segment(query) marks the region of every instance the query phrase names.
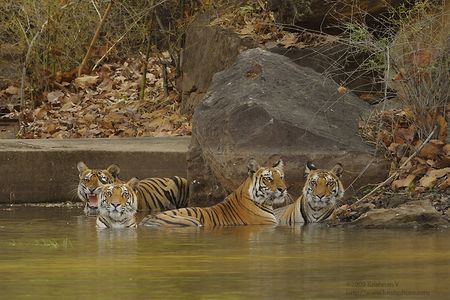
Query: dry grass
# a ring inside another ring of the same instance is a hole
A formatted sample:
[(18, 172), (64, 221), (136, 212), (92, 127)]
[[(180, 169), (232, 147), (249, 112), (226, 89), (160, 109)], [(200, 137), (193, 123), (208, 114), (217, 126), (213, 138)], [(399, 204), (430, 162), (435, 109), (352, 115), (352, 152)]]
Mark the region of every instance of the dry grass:
[[(25, 70), (27, 107), (35, 106), (37, 102), (35, 97), (41, 97), (41, 91), (51, 90), (53, 81), (67, 78), (81, 62), (86, 53), (93, 35), (103, 13), (110, 1), (90, 0), (79, 1), (73, 0), (47, 0), (41, 1), (21, 0), (17, 1), (5, 0), (2, 4), (2, 9), (0, 13), (0, 53), (7, 51), (6, 55), (0, 55), (6, 59), (15, 60), (21, 65), (25, 64)], [(112, 10), (103, 27), (88, 64), (89, 70), (100, 60), (104, 61), (121, 60), (135, 56), (145, 49), (149, 39), (161, 49), (170, 49), (172, 56), (172, 63), (176, 65), (182, 36), (185, 24), (176, 24), (184, 14), (189, 15), (191, 1), (159, 0), (148, 0), (142, 1), (131, 0), (127, 1), (114, 1)], [(6, 74), (11, 78), (22, 78), (22, 70), (18, 69), (16, 74)]]

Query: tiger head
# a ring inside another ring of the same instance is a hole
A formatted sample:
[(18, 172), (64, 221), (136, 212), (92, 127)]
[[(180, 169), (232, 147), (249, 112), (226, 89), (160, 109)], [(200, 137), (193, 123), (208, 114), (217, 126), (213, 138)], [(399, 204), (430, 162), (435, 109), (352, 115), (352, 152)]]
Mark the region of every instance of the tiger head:
[(124, 222), (134, 218), (138, 208), (138, 200), (134, 189), (139, 181), (138, 179), (133, 178), (126, 183), (115, 183), (103, 185), (99, 194), (99, 204), (98, 208), (100, 216), (106, 217), (114, 222)]
[(103, 170), (99, 169), (90, 169), (84, 162), (80, 162), (76, 165), (79, 172), (79, 182), (77, 190), (78, 197), (85, 203), (85, 213), (90, 214), (96, 214), (98, 207), (98, 194), (100, 193), (101, 187), (105, 184), (110, 184), (118, 180), (118, 175), (120, 171), (119, 167), (116, 165), (111, 165), (106, 169)]
[(282, 160), (280, 160), (271, 167), (260, 167), (255, 159), (251, 159), (248, 164), (248, 173), (252, 180), (252, 183), (249, 188), (249, 194), (254, 202), (261, 204), (272, 205), (278, 203), (282, 203), (287, 193), (287, 189), (284, 180), (284, 165)]
[(327, 212), (334, 209), (337, 201), (343, 198), (344, 190), (343, 185), (340, 179), (344, 169), (340, 163), (336, 164), (331, 170), (317, 169), (314, 164), (309, 162), (306, 164), (305, 171), (306, 181), (303, 190), (303, 195), (308, 209), (310, 209), (315, 217), (324, 216), (323, 213)]

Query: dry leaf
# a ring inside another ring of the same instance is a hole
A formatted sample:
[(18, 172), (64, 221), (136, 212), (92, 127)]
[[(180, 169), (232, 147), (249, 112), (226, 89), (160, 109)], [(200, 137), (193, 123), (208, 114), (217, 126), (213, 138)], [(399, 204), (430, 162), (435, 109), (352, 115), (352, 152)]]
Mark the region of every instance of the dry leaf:
[(238, 30), (238, 34), (243, 35), (250, 35), (254, 33), (254, 25), (252, 24), (246, 24), (242, 29)]
[(371, 102), (375, 100), (376, 98), (374, 94), (364, 93), (359, 96), (360, 99), (366, 102)]
[(400, 73), (397, 73), (393, 76), (392, 81), (398, 81), (403, 79), (402, 73), (398, 72)]
[(47, 98), (48, 102), (52, 104), (56, 104), (59, 103), (59, 98), (63, 97), (64, 95), (64, 93), (60, 90), (55, 90), (57, 91), (53, 91), (47, 94)]
[(33, 115), (35, 119), (42, 119), (46, 116), (48, 111), (47, 110), (45, 107), (42, 107), (38, 108), (33, 111)]
[(435, 178), (439, 179), (450, 174), (450, 167), (448, 168), (438, 169), (434, 169), (430, 170), (427, 174), (429, 176), (435, 177)]
[(291, 33), (287, 33), (283, 35), (282, 39), (277, 42), (285, 48), (288, 48), (294, 46), (297, 42), (298, 38), (297, 34)]
[(431, 62), (431, 53), (428, 51), (423, 49), (419, 49), (412, 54), (412, 63), (416, 66), (422, 68), (429, 66)]
[(19, 93), (19, 88), (14, 86), (9, 86), (5, 91), (7, 94), (12, 95), (18, 95)]
[(410, 143), (413, 141), (416, 131), (416, 129), (412, 126), (411, 126), (407, 128), (400, 128), (395, 131), (394, 136), (394, 142), (399, 144)]
[(421, 186), (417, 186), (414, 190), (414, 193), (421, 193), (425, 192), (425, 188)]
[(75, 87), (76, 87), (79, 89), (83, 89), (90, 88), (96, 85), (96, 84), (98, 80), (99, 76), (97, 76), (83, 75), (83, 76), (76, 78), (74, 82)]
[(425, 187), (423, 188), (428, 188), (432, 187), (437, 180), (437, 178), (428, 176), (429, 175), (425, 175), (425, 176), (421, 178), (419, 182), (420, 186)]
[(445, 146), (444, 144), (442, 151), (445, 156), (450, 156), (450, 144), (446, 144)]
[(337, 90), (339, 94), (345, 94), (348, 90), (347, 88), (343, 86), (339, 86), (337, 89)]
[(442, 169), (435, 169), (429, 170), (425, 176), (420, 179), (420, 185), (424, 187), (425, 188), (429, 188), (433, 186), (436, 182), (439, 179), (450, 174), (450, 168), (446, 168)]
[(406, 178), (400, 179), (393, 181), (391, 186), (394, 191), (396, 191), (402, 188), (408, 188), (413, 182), (416, 177), (417, 176), (410, 174), (412, 175), (408, 175)]
[(438, 139), (438, 140), (445, 143), (447, 136), (447, 123), (445, 119), (442, 115), (439, 115), (436, 117), (436, 121), (439, 126)]
[(444, 146), (444, 143), (438, 140), (430, 140), (422, 149), (419, 153), (418, 156), (425, 159), (431, 159), (433, 160), (437, 158), (437, 155), (441, 153)]
[(438, 185), (438, 188), (442, 190), (445, 190), (449, 188), (450, 186), (450, 176), (448, 176), (443, 182)]
[(414, 170), (412, 170), (412, 174), (419, 176), (421, 176), (427, 173), (427, 172), (429, 168), (429, 166), (424, 164), (419, 164), (419, 166), (418, 164)]

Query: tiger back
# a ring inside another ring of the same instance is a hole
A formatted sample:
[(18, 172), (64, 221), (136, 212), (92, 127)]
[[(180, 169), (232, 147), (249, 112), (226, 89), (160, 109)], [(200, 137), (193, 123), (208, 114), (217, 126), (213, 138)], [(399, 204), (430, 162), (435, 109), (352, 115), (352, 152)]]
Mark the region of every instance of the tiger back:
[(175, 176), (170, 178), (150, 178), (138, 180), (137, 184), (134, 189), (138, 198), (138, 210), (150, 213), (151, 214), (157, 213), (168, 210), (186, 207), (188, 203), (189, 190), (189, 186), (186, 179), (178, 176)]
[(318, 169), (311, 163), (307, 163), (305, 169), (306, 181), (300, 197), (293, 203), (289, 205), (275, 209), (274, 213), (280, 225), (291, 225), (295, 223), (317, 223), (325, 221), (332, 216), (336, 208), (336, 203), (343, 198), (344, 190), (343, 185), (340, 179), (343, 171), (342, 165), (338, 163), (330, 170)]
[(110, 184), (116, 182), (121, 182), (118, 177), (120, 170), (118, 166), (114, 164), (110, 165), (107, 169), (92, 169), (87, 166), (84, 162), (80, 161), (77, 165), (77, 168), (79, 172), (79, 181), (77, 189), (77, 194), (80, 200), (85, 203), (84, 212), (89, 215), (96, 215), (98, 211), (98, 196), (104, 184)]
[(255, 225), (275, 225), (277, 221), (273, 213), (272, 203), (282, 202), (286, 193), (286, 186), (284, 181), (283, 162), (280, 161), (270, 168), (259, 167), (255, 161), (251, 160), (248, 165), (249, 175), (245, 181), (231, 194), (224, 199), (221, 203), (208, 207), (196, 207), (184, 208), (167, 211), (145, 219), (142, 224), (147, 226), (168, 227), (199, 226), (211, 227), (218, 226)]
[(117, 229), (126, 228), (133, 228), (137, 227), (136, 219), (136, 215), (138, 207), (138, 201), (136, 193), (133, 190), (133, 185), (136, 182), (131, 180), (126, 183), (116, 183), (103, 185), (99, 194), (99, 213), (97, 217), (96, 224), (98, 229), (113, 228)]

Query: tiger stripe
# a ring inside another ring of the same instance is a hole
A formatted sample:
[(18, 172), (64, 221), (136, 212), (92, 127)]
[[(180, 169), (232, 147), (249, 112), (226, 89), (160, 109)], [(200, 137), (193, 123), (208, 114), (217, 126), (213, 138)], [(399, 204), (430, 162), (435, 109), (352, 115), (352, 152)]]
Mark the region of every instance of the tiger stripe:
[(138, 201), (138, 210), (148, 212), (152, 214), (172, 209), (176, 209), (186, 207), (188, 203), (189, 190), (189, 186), (186, 179), (178, 176), (175, 176), (170, 178), (150, 178), (139, 180), (134, 189), (137, 195)]

